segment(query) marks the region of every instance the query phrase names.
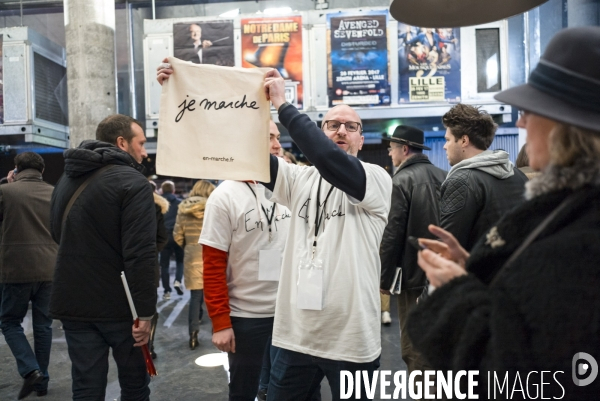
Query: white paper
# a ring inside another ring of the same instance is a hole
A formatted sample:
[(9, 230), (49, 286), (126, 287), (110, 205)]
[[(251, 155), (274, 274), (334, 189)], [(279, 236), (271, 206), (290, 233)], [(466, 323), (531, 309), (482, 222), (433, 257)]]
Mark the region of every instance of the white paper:
[(397, 267), (392, 285), (390, 289), (391, 294), (396, 295), (401, 293), (402, 270), (402, 268), (401, 267)]
[(322, 266), (318, 263), (307, 263), (300, 266), (298, 273), (297, 298), (297, 307), (300, 309), (315, 310), (323, 310), (323, 271)]
[(281, 255), (282, 254), (281, 250), (275, 249), (268, 250), (259, 250), (259, 268), (258, 281), (279, 281), (282, 260)]

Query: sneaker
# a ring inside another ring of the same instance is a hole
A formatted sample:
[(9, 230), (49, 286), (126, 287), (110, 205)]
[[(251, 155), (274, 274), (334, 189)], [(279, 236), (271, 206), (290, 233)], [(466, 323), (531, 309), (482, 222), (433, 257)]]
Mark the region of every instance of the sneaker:
[(163, 296), (163, 300), (170, 300), (171, 297), (170, 292), (166, 291), (167, 292), (164, 292)]
[(391, 316), (389, 312), (385, 311), (382, 313), (381, 320), (382, 324), (386, 325), (390, 325), (392, 320), (391, 321)]
[(267, 391), (264, 389), (259, 389), (258, 393), (256, 397), (257, 400), (260, 401), (266, 401), (267, 397)]
[(183, 295), (183, 292), (181, 288), (181, 283), (179, 281), (175, 281), (174, 283), (174, 287), (177, 292), (179, 296)]

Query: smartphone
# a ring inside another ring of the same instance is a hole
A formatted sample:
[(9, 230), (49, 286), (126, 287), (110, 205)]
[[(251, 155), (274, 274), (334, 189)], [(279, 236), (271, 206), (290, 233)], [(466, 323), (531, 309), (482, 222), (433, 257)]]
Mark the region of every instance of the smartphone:
[(409, 244), (410, 244), (414, 247), (419, 250), (428, 249), (427, 247), (419, 243), (418, 239), (417, 238), (413, 236), (409, 236), (408, 239)]

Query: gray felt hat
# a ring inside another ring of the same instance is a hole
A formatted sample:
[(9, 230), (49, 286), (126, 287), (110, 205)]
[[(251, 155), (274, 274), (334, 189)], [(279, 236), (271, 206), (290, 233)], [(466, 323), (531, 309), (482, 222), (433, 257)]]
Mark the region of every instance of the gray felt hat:
[(553, 120), (596, 131), (600, 131), (600, 27), (576, 27), (562, 30), (553, 37), (535, 69), (531, 73), (528, 83), (498, 93), (495, 98), (500, 101), (516, 107)]

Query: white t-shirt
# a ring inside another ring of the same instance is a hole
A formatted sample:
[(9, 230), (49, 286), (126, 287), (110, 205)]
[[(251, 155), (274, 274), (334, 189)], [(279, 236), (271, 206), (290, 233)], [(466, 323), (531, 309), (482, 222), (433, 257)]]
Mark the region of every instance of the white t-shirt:
[[(361, 203), (334, 187), (325, 206), (325, 216), (317, 238), (315, 258), (323, 261), (323, 281), (324, 293), (322, 310), (306, 310), (297, 308), (297, 286), (299, 262), (311, 258), (315, 227), (317, 190), (320, 176), (315, 167), (304, 167), (288, 164), (280, 160), (276, 183), (271, 199), (290, 208), (292, 216), (287, 245), (285, 249), (276, 307), (273, 336), (273, 344), (279, 347), (323, 358), (361, 363), (374, 361), (381, 354), (380, 323), (380, 268), (379, 247), (390, 209), (392, 184), (389, 174), (382, 167), (362, 162), (366, 175), (366, 193)], [(321, 186), (320, 204), (323, 204), (331, 185), (323, 180)]]
[[(270, 218), (274, 204), (265, 198), (265, 189), (264, 185), (235, 181), (225, 181), (213, 191), (207, 202), (204, 216), (203, 229), (198, 243), (228, 252), (227, 279), (231, 316), (257, 318), (274, 316), (278, 281), (258, 281), (260, 250), (278, 249), (283, 253), (291, 216), (289, 210), (281, 205), (275, 205), (275, 214), (272, 221), (272, 241), (269, 243), (269, 230), (267, 217), (260, 206), (262, 203)], [(248, 187), (249, 184), (256, 196)]]

